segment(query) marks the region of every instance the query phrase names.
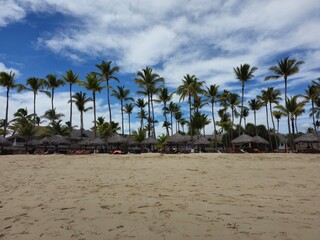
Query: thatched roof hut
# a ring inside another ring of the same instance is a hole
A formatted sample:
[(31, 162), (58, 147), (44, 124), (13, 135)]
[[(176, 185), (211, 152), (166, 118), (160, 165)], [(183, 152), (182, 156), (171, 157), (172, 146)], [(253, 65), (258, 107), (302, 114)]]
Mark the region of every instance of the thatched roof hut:
[(210, 141), (204, 137), (201, 137), (195, 141), (194, 144), (197, 145), (210, 145)]
[(29, 146), (38, 146), (43, 144), (43, 140), (35, 139), (33, 139), (27, 142), (28, 147)]
[(128, 139), (120, 135), (115, 135), (107, 139), (107, 143), (112, 144), (122, 144), (130, 142), (128, 140)]
[(135, 145), (139, 145), (142, 144), (138, 141), (129, 136), (127, 137), (128, 141), (128, 144), (131, 146)]
[(12, 143), (2, 136), (0, 136), (0, 146), (11, 146), (12, 144)]
[(105, 141), (100, 138), (92, 138), (88, 139), (85, 139), (80, 141), (78, 144), (82, 146), (100, 146), (107, 145), (106, 141)]
[(158, 144), (158, 140), (157, 139), (153, 137), (150, 137), (141, 142), (141, 144), (146, 145), (157, 145)]
[(294, 141), (296, 143), (302, 142), (311, 143), (320, 142), (320, 133), (316, 134), (318, 133), (308, 133), (310, 134), (306, 134), (296, 138)]
[(182, 135), (178, 133), (177, 133), (173, 135), (168, 138), (165, 142), (165, 144), (177, 144), (186, 143), (190, 141), (190, 136), (188, 135)]
[(240, 135), (240, 136), (236, 138), (231, 141), (232, 144), (242, 144), (249, 143), (253, 142), (253, 138), (250, 136), (246, 134), (244, 134)]
[(266, 145), (270, 143), (263, 138), (257, 135), (257, 136), (252, 137), (252, 143), (265, 144), (266, 144)]
[(52, 145), (69, 145), (70, 143), (71, 142), (67, 140), (64, 136), (58, 135), (54, 135), (43, 139), (43, 143), (45, 144)]

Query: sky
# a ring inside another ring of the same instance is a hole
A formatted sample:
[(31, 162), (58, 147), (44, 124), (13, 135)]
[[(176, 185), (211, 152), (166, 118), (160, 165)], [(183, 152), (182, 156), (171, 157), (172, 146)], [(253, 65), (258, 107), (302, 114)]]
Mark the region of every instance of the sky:
[[(301, 67), (299, 74), (292, 76), (288, 82), (288, 95), (303, 94), (304, 90), (311, 82), (320, 76), (320, 5), (318, 0), (263, 0), (259, 1), (219, 0), (166, 0), (162, 1), (146, 0), (123, 0), (119, 1), (103, 0), (0, 0), (1, 9), (0, 14), (0, 71), (15, 71), (17, 82), (24, 84), (28, 77), (44, 77), (49, 74), (56, 74), (59, 78), (68, 70), (73, 70), (83, 81), (88, 73), (99, 70), (94, 66), (104, 61), (110, 61), (121, 68), (117, 76), (121, 83), (111, 83), (114, 87), (123, 85), (131, 90), (131, 96), (135, 98), (142, 97), (136, 94), (137, 86), (134, 82), (137, 72), (148, 66), (165, 79), (166, 85), (173, 92), (181, 83), (181, 79), (187, 74), (195, 75), (201, 81), (205, 81), (206, 85), (219, 84), (221, 92), (224, 89), (241, 94), (241, 83), (235, 78), (233, 69), (241, 64), (247, 63), (258, 68), (253, 79), (245, 85), (245, 102), (253, 98), (268, 87), (274, 87), (284, 92), (283, 80), (264, 81), (265, 76), (269, 75), (268, 68), (284, 57), (294, 58), (306, 62)], [(18, 93), (13, 90), (10, 95), (10, 117), (19, 108), (27, 108), (30, 114), (33, 110), (33, 95), (29, 92)], [(64, 121), (68, 121), (69, 115), (68, 98), (69, 100), (68, 86), (57, 89), (54, 104), (58, 112), (65, 114)], [(97, 116), (104, 116), (107, 120), (106, 89), (97, 95)], [(40, 116), (50, 108), (50, 98), (40, 93), (37, 98), (37, 111)], [(306, 113), (298, 120), (300, 132), (311, 126), (311, 120), (308, 116), (309, 104)], [(157, 135), (165, 132), (162, 126), (162, 105), (156, 105), (155, 110), (156, 117), (160, 122), (157, 128)], [(112, 97), (112, 111), (114, 120), (120, 122), (120, 103)], [(85, 128), (91, 128), (94, 114), (89, 111), (84, 116)], [(131, 126), (133, 130), (139, 128), (139, 120), (133, 113)], [(265, 124), (265, 110), (258, 111), (258, 123)], [(79, 113), (74, 106), (73, 122), (79, 126)], [(287, 132), (286, 122), (284, 118), (280, 125), (280, 132)], [(5, 118), (5, 104), (0, 105), (0, 118)], [(5, 91), (0, 87), (0, 101), (5, 103)], [(211, 123), (206, 129), (206, 133), (212, 133), (213, 127)], [(210, 106), (205, 106), (202, 112), (210, 114)], [(253, 122), (253, 113), (248, 116), (247, 122)], [(74, 92), (86, 90), (75, 86)], [(174, 95), (174, 101), (179, 102), (179, 97)], [(127, 123), (124, 132), (128, 132)]]

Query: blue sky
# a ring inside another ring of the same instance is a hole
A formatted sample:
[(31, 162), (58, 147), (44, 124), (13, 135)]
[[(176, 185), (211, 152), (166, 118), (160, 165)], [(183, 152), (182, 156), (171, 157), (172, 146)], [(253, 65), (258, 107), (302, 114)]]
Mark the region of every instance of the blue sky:
[[(173, 0), (169, 1), (127, 0), (120, 1), (98, 0), (94, 1), (80, 0), (0, 0), (2, 8), (0, 15), (0, 71), (16, 71), (17, 81), (23, 84), (28, 77), (44, 77), (50, 73), (60, 76), (71, 69), (83, 79), (87, 73), (98, 70), (94, 65), (104, 61), (111, 61), (119, 66), (121, 70), (118, 75), (121, 81), (119, 85), (124, 85), (132, 90), (133, 97), (137, 97), (135, 93), (137, 88), (133, 81), (137, 71), (149, 66), (166, 79), (166, 85), (173, 90), (179, 85), (184, 75), (194, 74), (208, 85), (217, 83), (221, 88), (240, 93), (240, 83), (234, 78), (233, 67), (246, 63), (258, 67), (255, 78), (246, 85), (246, 100), (253, 98), (263, 89), (271, 86), (283, 90), (282, 80), (262, 81), (268, 73), (267, 69), (285, 56), (305, 61), (300, 73), (289, 80), (288, 90), (290, 95), (302, 93), (310, 82), (320, 76), (320, 5), (318, 0), (295, 1), (290, 0), (252, 1)], [(26, 107), (32, 112), (32, 94), (26, 92), (18, 94), (12, 91), (10, 103), (11, 115), (20, 107)], [(68, 91), (65, 87), (60, 89), (55, 101), (55, 107), (68, 118)], [(39, 94), (37, 104), (37, 111), (41, 116), (50, 106), (50, 98)], [(102, 92), (98, 97), (98, 116), (107, 116), (106, 93)], [(310, 119), (306, 114), (298, 120), (302, 131), (311, 124)], [(112, 98), (113, 109), (115, 120), (120, 120), (119, 102)], [(93, 114), (87, 113), (85, 117), (86, 128), (90, 127)], [(258, 122), (265, 123), (265, 117), (263, 109), (258, 115)], [(161, 106), (156, 107), (156, 119), (162, 119)], [(140, 124), (134, 115), (132, 128), (136, 129)], [(5, 105), (0, 105), (0, 118), (4, 118)], [(79, 121), (78, 112), (74, 109), (74, 121), (77, 125)], [(0, 101), (5, 101), (4, 89), (0, 89)], [(286, 133), (286, 124), (284, 120), (280, 130)], [(207, 132), (212, 131), (212, 126), (208, 126)], [(203, 109), (210, 113), (209, 106)], [(248, 120), (252, 122), (252, 113)], [(158, 134), (165, 130), (159, 129)]]

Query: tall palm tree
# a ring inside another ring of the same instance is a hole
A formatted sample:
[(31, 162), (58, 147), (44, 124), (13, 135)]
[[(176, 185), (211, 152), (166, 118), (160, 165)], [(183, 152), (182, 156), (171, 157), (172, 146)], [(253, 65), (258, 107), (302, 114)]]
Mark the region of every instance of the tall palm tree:
[(124, 109), (125, 113), (129, 114), (128, 115), (129, 131), (129, 135), (131, 135), (131, 115), (135, 105), (132, 103), (127, 103), (124, 105)]
[(228, 101), (230, 93), (228, 90), (224, 89), (222, 93), (218, 95), (219, 103), (220, 101), (220, 106), (221, 106), (224, 113), (226, 113), (229, 106)]
[[(182, 82), (182, 83), (178, 88), (176, 92), (180, 96), (179, 101), (183, 100), (187, 97), (188, 98), (189, 110), (189, 118), (191, 122), (192, 112), (192, 97), (194, 100), (194, 102), (199, 100), (199, 94), (203, 94), (204, 92), (205, 91), (201, 88), (204, 83), (204, 81), (199, 82), (195, 75), (190, 75), (188, 74), (183, 77)], [(190, 131), (192, 137), (193, 135), (193, 129), (191, 127)]]
[(92, 107), (86, 107), (86, 104), (92, 101), (92, 99), (91, 98), (86, 96), (86, 93), (84, 93), (81, 91), (76, 93), (72, 96), (72, 102), (75, 103), (76, 106), (80, 113), (80, 128), (81, 138), (82, 140), (83, 132), (83, 125), (84, 127), (83, 120), (83, 113), (88, 111), (92, 109)]
[(246, 126), (247, 125), (246, 120), (246, 119), (249, 115), (249, 109), (246, 107), (245, 106), (242, 110), (242, 113), (244, 121), (244, 126)]
[(228, 105), (230, 106), (231, 112), (231, 116), (232, 126), (234, 123), (234, 118), (237, 117), (238, 117), (237, 107), (238, 107), (240, 103), (239, 96), (237, 93), (230, 93), (228, 96)]
[(119, 100), (120, 100), (121, 115), (122, 121), (122, 135), (124, 135), (124, 117), (123, 112), (124, 110), (123, 105), (125, 101), (129, 101), (129, 100), (133, 101), (135, 100), (131, 97), (129, 97), (130, 93), (130, 89), (125, 89), (125, 86), (117, 86), (117, 88), (118, 90), (113, 89), (111, 95), (115, 97)]
[(101, 64), (97, 64), (96, 67), (101, 71), (97, 73), (101, 78), (102, 80), (106, 82), (107, 93), (107, 97), (109, 116), (109, 123), (111, 126), (112, 119), (112, 115), (110, 101), (110, 89), (112, 88), (110, 85), (110, 80), (114, 80), (118, 82), (119, 82), (119, 79), (114, 75), (119, 71), (119, 67), (117, 66), (111, 66), (112, 62), (111, 61), (107, 62), (103, 61), (102, 62)]
[(275, 129), (275, 125), (273, 117), (272, 103), (279, 104), (279, 100), (281, 100), (281, 91), (277, 89), (274, 89), (274, 87), (268, 87), (266, 91), (265, 92), (266, 96), (265, 94), (266, 99), (269, 104), (269, 106), (270, 114), (273, 126), (273, 129)]
[[(45, 80), (40, 78), (33, 77), (26, 79), (26, 85), (24, 89), (28, 90), (33, 92), (33, 97), (34, 113), (33, 111), (34, 117), (34, 126), (36, 123), (36, 96), (37, 96), (39, 92), (45, 93), (48, 97), (51, 94), (47, 91), (42, 89), (44, 89), (46, 85), (46, 84)], [(21, 88), (20, 90), (22, 90)]]
[(267, 128), (269, 140), (271, 151), (273, 151), (273, 147), (271, 143), (272, 143), (271, 141), (271, 137), (269, 124), (268, 109), (269, 97), (268, 90), (261, 90), (261, 96), (256, 97), (262, 102), (263, 106), (265, 106), (266, 112), (266, 118)]
[[(252, 67), (248, 64), (244, 63), (246, 64), (241, 64), (240, 67), (233, 68), (236, 78), (237, 79), (242, 82), (242, 89), (241, 106), (241, 110), (243, 109), (244, 97), (244, 93), (245, 83), (254, 77), (254, 74), (253, 74), (257, 69), (257, 67)], [(240, 135), (241, 125), (242, 120), (243, 116), (242, 115), (242, 111), (240, 111), (240, 120), (239, 124), (238, 135)]]
[(50, 123), (60, 120), (60, 118), (64, 116), (65, 115), (61, 113), (57, 113), (56, 110), (57, 109), (51, 109), (47, 110), (43, 116), (41, 117), (50, 121)]
[[(305, 62), (301, 61), (297, 61), (296, 59), (289, 59), (289, 57), (285, 57), (285, 58), (278, 61), (278, 64), (273, 66), (269, 68), (269, 71), (273, 72), (273, 75), (268, 76), (264, 79), (266, 80), (283, 78), (284, 79), (284, 83), (285, 95), (284, 101), (286, 101), (287, 97), (287, 83), (288, 77), (293, 75), (299, 73), (300, 67)], [(290, 118), (288, 114), (287, 119), (288, 129), (289, 135), (291, 134), (290, 123)]]
[(208, 87), (206, 87), (205, 96), (207, 97), (211, 104), (211, 109), (212, 119), (215, 135), (215, 150), (217, 147), (217, 136), (216, 131), (217, 133), (216, 124), (214, 110), (214, 106), (217, 101), (218, 95), (218, 93), (219, 85), (213, 84), (215, 85), (211, 85)]
[[(167, 87), (161, 87), (158, 93), (157, 94), (158, 99), (154, 100), (156, 101), (154, 102), (163, 103), (163, 111), (165, 122), (169, 122), (167, 120), (168, 107), (167, 109), (167, 103), (171, 101), (172, 99), (172, 93), (169, 93), (169, 91)], [(167, 124), (165, 125), (166, 129), (166, 133), (169, 137), (169, 125)]]
[(307, 101), (302, 101), (298, 102), (298, 95), (296, 95), (294, 96), (286, 99), (285, 104), (286, 105), (278, 105), (274, 107), (279, 110), (284, 116), (289, 116), (290, 120), (291, 120), (292, 134), (290, 137), (291, 147), (295, 150), (294, 142), (293, 141), (295, 133), (295, 126), (294, 122), (296, 117), (296, 113), (300, 111), (304, 108), (304, 106)]
[(252, 99), (249, 101), (248, 102), (250, 109), (253, 111), (254, 115), (254, 121), (255, 131), (255, 135), (257, 135), (256, 120), (256, 112), (261, 109), (261, 108), (263, 105), (263, 104), (259, 99), (259, 98), (257, 99)]
[(314, 111), (315, 107), (315, 102), (316, 100), (319, 96), (319, 92), (317, 90), (317, 86), (315, 85), (308, 85), (307, 89), (305, 89), (305, 93), (301, 95), (304, 99), (311, 102), (311, 104), (310, 115), (312, 116), (313, 124), (313, 126), (316, 133), (317, 131), (315, 117)]
[(52, 112), (54, 109), (54, 105), (53, 103), (54, 99), (55, 89), (61, 86), (64, 86), (65, 84), (66, 83), (62, 80), (57, 78), (57, 76), (52, 74), (50, 74), (46, 76), (47, 82), (46, 80), (45, 84), (47, 88), (47, 89), (51, 89), (51, 108)]
[(72, 126), (73, 128), (72, 123), (72, 88), (73, 84), (75, 84), (79, 82), (79, 76), (71, 71), (73, 70), (68, 70), (65, 75), (65, 76), (62, 77), (65, 82), (68, 83), (69, 83), (69, 91), (70, 99), (69, 97), (70, 109), (70, 119), (69, 121), (70, 125), (70, 129), (69, 131), (71, 134)]
[(168, 106), (168, 111), (170, 114), (170, 119), (171, 131), (171, 135), (173, 135), (173, 119), (174, 113), (180, 110), (180, 106), (177, 104), (171, 101)]
[(4, 129), (3, 134), (4, 138), (7, 132), (8, 122), (9, 100), (9, 96), (10, 90), (17, 88), (18, 88), (18, 90), (22, 88), (22, 86), (21, 84), (17, 84), (15, 80), (15, 73), (11, 72), (7, 73), (8, 72), (0, 72), (0, 86), (6, 88), (6, 106), (5, 119), (3, 125)]
[[(141, 94), (147, 96), (148, 112), (148, 121), (150, 126), (152, 125), (153, 133), (153, 137), (155, 137), (154, 120), (154, 112), (152, 108), (153, 108), (153, 96), (156, 91), (157, 93), (157, 89), (159, 89), (159, 84), (164, 83), (164, 79), (158, 75), (159, 74), (153, 72), (152, 68), (147, 67), (141, 71), (138, 71), (137, 75), (138, 77), (134, 79), (135, 83), (137, 83), (142, 90), (141, 91), (137, 91), (138, 94)], [(148, 130), (148, 137), (152, 136), (151, 135), (150, 132), (150, 128)]]
[(97, 137), (96, 116), (96, 95), (97, 91), (99, 94), (103, 88), (101, 80), (97, 78), (97, 74), (95, 73), (89, 73), (91, 74), (87, 74), (85, 82), (80, 82), (80, 85), (84, 86), (86, 89), (92, 91), (93, 108), (94, 112), (94, 136), (95, 138)]
[(140, 110), (140, 112), (138, 114), (138, 118), (140, 118), (140, 128), (143, 129), (143, 119), (147, 118), (146, 117), (145, 110), (143, 109), (147, 106), (147, 102), (145, 102), (143, 98), (138, 98), (135, 103), (135, 104)]

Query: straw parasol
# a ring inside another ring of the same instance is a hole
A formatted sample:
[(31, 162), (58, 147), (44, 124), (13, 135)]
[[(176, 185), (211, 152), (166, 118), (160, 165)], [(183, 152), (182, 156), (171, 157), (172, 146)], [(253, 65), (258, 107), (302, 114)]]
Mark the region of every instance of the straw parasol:
[(158, 144), (158, 140), (157, 139), (153, 137), (150, 137), (142, 141), (142, 144), (145, 145), (157, 145)]
[(240, 144), (249, 143), (253, 142), (253, 138), (250, 136), (246, 134), (244, 134), (240, 135), (240, 136), (236, 138), (231, 141), (232, 144)]
[(294, 140), (294, 142), (298, 143), (299, 142), (313, 143), (314, 142), (320, 142), (320, 133), (318, 137), (317, 134), (318, 133), (308, 133), (310, 134), (306, 134), (299, 137)]
[(38, 146), (43, 144), (43, 140), (35, 139), (33, 139), (27, 142), (28, 147), (29, 146)]
[(195, 141), (194, 144), (197, 145), (210, 145), (210, 141), (204, 137), (201, 137)]
[(270, 143), (263, 138), (257, 135), (253, 137), (252, 138), (252, 143), (265, 144), (266, 144), (266, 145)]
[(12, 143), (2, 136), (0, 136), (0, 146), (11, 146), (12, 144)]
[(69, 141), (64, 137), (60, 135), (54, 135), (50, 137), (48, 137), (43, 139), (43, 143), (45, 144), (52, 145), (69, 145), (70, 143), (70, 141)]

